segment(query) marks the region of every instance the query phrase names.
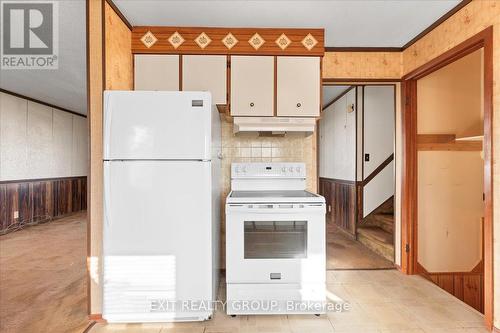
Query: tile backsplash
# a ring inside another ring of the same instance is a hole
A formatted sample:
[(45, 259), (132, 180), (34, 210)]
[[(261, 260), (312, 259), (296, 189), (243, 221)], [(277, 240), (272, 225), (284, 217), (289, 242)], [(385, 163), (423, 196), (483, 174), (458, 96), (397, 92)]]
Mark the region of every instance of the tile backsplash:
[(261, 137), (256, 133), (233, 133), (233, 124), (223, 120), (221, 121), (222, 131), (222, 147), (223, 151), (222, 170), (222, 195), (224, 200), (230, 190), (230, 171), (231, 163), (236, 162), (302, 162), (306, 164), (307, 180), (307, 189), (313, 192), (317, 192), (316, 167), (316, 133), (307, 136), (301, 133), (292, 133), (288, 134), (283, 137)]

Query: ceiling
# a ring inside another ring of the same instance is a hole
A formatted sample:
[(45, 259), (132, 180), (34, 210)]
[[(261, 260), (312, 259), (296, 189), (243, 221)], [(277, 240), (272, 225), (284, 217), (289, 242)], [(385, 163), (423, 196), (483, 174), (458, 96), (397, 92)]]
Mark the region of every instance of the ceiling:
[(348, 0), (308, 0), (176, 0), (160, 1), (156, 0), (114, 0), (116, 5), (133, 26), (144, 25), (225, 27), (262, 27), (325, 28), (325, 47), (401, 47), (458, 4), (458, 0)]
[[(113, 0), (132, 25), (204, 26), (233, 27), (298, 27), (325, 28), (325, 47), (401, 47), (458, 4), (459, 0), (361, 0), (355, 1), (323, 0), (166, 0)], [(87, 103), (86, 92), (86, 23), (85, 0), (59, 0), (59, 70), (0, 70), (0, 87), (7, 90), (81, 113), (86, 114)]]
[(352, 86), (342, 85), (325, 85), (321, 88), (323, 89), (322, 94), (322, 105), (324, 106), (326, 105), (342, 94), (348, 89)]
[(55, 70), (4, 70), (0, 70), (0, 88), (80, 113), (86, 114), (87, 103), (86, 90), (86, 5), (85, 0), (60, 0), (59, 5), (59, 68)]

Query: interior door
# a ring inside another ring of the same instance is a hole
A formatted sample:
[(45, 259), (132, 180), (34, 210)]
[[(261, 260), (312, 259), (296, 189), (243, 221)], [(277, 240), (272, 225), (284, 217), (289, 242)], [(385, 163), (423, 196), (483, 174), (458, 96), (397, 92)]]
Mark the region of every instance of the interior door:
[(293, 57), (287, 56), (285, 57), (277, 57), (277, 116), (304, 117), (315, 117), (320, 115), (320, 90), (321, 86), (320, 57)]
[(231, 98), (230, 107), (232, 116), (273, 116), (274, 112), (274, 57), (270, 56), (231, 56)]
[[(169, 299), (194, 300), (211, 300), (212, 269), (211, 196), (211, 162), (177, 161), (106, 161), (104, 165), (104, 239), (103, 243), (104, 269), (104, 294), (107, 313), (123, 311), (132, 311), (145, 302), (144, 297), (156, 297), (160, 295)], [(134, 303), (134, 296), (139, 290), (144, 298)], [(120, 307), (115, 305), (119, 295), (123, 302)]]

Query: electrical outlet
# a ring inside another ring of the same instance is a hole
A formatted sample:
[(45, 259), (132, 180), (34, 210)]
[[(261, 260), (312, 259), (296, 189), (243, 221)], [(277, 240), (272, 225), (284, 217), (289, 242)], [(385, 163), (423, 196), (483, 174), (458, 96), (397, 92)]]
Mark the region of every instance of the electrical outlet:
[(352, 103), (348, 105), (348, 107), (347, 112), (350, 113), (354, 112), (355, 111), (355, 107), (354, 103)]
[(16, 212), (15, 210), (13, 216), (14, 214), (13, 218), (14, 216), (14, 219), (18, 219), (19, 217), (19, 211), (16, 210)]

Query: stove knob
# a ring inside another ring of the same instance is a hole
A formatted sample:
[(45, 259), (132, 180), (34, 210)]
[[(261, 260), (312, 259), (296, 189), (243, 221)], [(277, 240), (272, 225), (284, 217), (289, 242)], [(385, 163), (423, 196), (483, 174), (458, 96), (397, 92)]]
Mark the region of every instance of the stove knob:
[(291, 172), (295, 171), (294, 170), (293, 167), (290, 167), (289, 170)]
[(242, 170), (243, 173), (246, 173), (247, 171), (246, 167), (243, 167)]
[(285, 173), (286, 171), (286, 167), (282, 167), (282, 173)]
[(301, 168), (300, 167), (296, 167), (296, 170), (299, 174), (301, 172)]

